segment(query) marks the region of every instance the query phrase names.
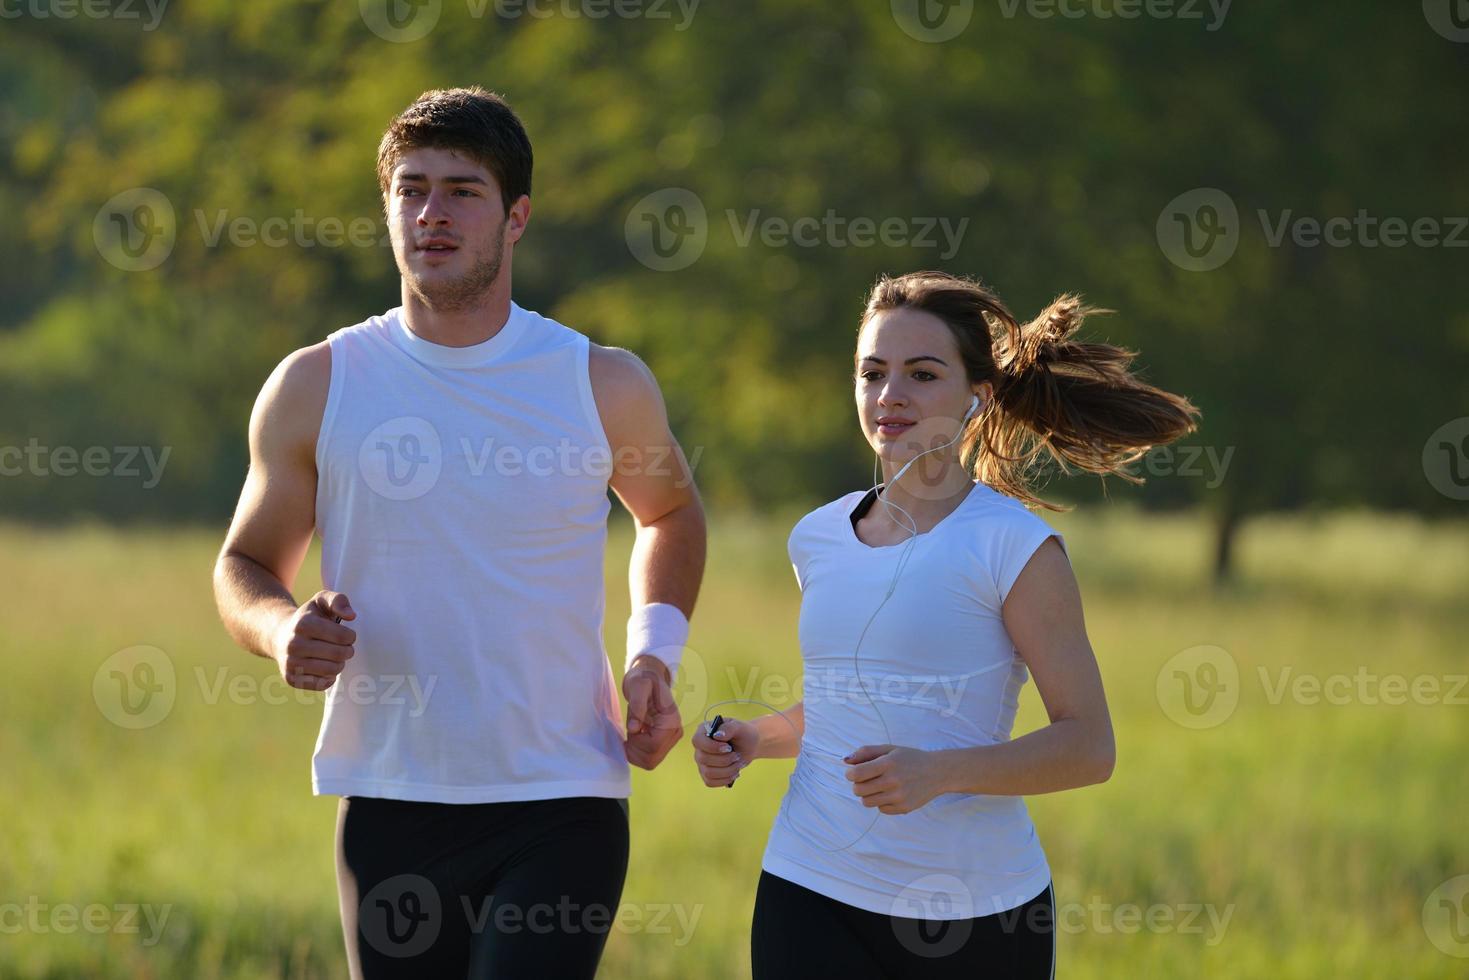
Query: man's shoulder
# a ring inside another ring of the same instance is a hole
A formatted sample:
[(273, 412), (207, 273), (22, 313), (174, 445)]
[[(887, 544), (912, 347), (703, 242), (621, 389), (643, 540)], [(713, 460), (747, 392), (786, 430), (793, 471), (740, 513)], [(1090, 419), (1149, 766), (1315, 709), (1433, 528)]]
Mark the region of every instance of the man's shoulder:
[(298, 348), (287, 355), (278, 363), (261, 392), (290, 403), (303, 400), (309, 405), (319, 400), (325, 401), (331, 380), (334, 341), (348, 342), (359, 339), (368, 338), (385, 342), (394, 321), (401, 313), (401, 307), (395, 307), (354, 324), (338, 329), (321, 341)]
[(266, 389), (278, 400), (293, 402), (309, 400), (318, 395), (324, 400), (330, 382), (332, 361), (331, 347), (328, 339), (295, 350), (281, 360), (266, 383)]
[(281, 360), (262, 387), (251, 418), (252, 440), (265, 444), (281, 445), (287, 444), (303, 448), (314, 447), (328, 396), (331, 376), (331, 351), (329, 341), (323, 341), (294, 350)]
[(605, 397), (613, 402), (642, 399), (657, 392), (657, 383), (652, 371), (634, 352), (623, 348), (600, 345), (589, 341), (588, 360), (588, 369), (592, 386), (600, 402)]

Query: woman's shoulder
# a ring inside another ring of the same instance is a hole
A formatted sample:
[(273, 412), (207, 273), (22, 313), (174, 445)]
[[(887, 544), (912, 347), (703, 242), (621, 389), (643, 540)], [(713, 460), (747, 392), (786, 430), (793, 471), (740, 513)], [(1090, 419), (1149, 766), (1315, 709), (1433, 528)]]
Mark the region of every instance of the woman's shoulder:
[(842, 524), (865, 492), (860, 490), (848, 493), (809, 512), (794, 524), (787, 541), (787, 553), (796, 571), (798, 583), (803, 591), (806, 587), (813, 561), (842, 547), (843, 536), (851, 533), (850, 528), (843, 528)]
[(962, 538), (966, 543), (965, 552), (985, 570), (986, 580), (994, 586), (997, 599), (1001, 603), (1018, 575), (1039, 547), (1053, 536), (1069, 558), (1069, 550), (1061, 533), (1022, 502), (981, 483), (977, 485), (974, 493), (981, 495), (969, 511), (970, 523)]
[(996, 490), (983, 482), (977, 482), (971, 494), (971, 505), (966, 508), (971, 520), (990, 526), (1005, 525), (1027, 528), (1049, 527), (1048, 523), (1020, 500)]
[(1065, 541), (1058, 530), (1021, 501), (1000, 492), (985, 483), (976, 483), (965, 509), (968, 517), (966, 539), (982, 550), (993, 553), (997, 548), (1014, 548), (1029, 551), (1054, 534), (1065, 549)]
[(817, 521), (840, 512), (850, 512), (864, 495), (870, 492), (867, 488), (848, 492), (811, 510), (797, 522), (797, 527), (804, 523)]
[(849, 519), (850, 513), (869, 490), (854, 490), (823, 504), (808, 512), (793, 525), (790, 537), (794, 539), (800, 536), (829, 532), (833, 527), (840, 531), (840, 521)]

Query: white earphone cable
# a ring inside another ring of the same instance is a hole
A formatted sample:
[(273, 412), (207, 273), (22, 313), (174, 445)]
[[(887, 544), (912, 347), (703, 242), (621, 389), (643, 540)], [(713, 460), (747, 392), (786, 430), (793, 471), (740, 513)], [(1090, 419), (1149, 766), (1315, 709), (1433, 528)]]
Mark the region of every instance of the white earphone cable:
[[(874, 456), (874, 484), (868, 492), (877, 491), (877, 498), (884, 506), (895, 523), (909, 532), (890, 581), (881, 601), (869, 617), (853, 647), (853, 670), (859, 687), (873, 708), (884, 733), (884, 744), (891, 744), (892, 735), (886, 720), (862, 677), (859, 656), (861, 644), (874, 621), (894, 593), (901, 574), (909, 560), (919, 535), (916, 520), (903, 508), (881, 494), (882, 484), (877, 483), (878, 456)], [(923, 456), (950, 447), (960, 439), (969, 420), (980, 409), (980, 400), (976, 394), (962, 418), (957, 432), (948, 442), (918, 453), (901, 468), (885, 486), (890, 490), (907, 470)], [(852, 847), (868, 834), (881, 816), (881, 811), (875, 809), (872, 819), (859, 835), (849, 842), (833, 849), (813, 840), (812, 845), (829, 852), (838, 852)], [(753, 703), (775, 711), (795, 730), (795, 723), (780, 710), (756, 700), (735, 698), (716, 703), (706, 710), (704, 717), (706, 723), (713, 708), (733, 703)], [(908, 519), (905, 525), (892, 516), (895, 510)]]

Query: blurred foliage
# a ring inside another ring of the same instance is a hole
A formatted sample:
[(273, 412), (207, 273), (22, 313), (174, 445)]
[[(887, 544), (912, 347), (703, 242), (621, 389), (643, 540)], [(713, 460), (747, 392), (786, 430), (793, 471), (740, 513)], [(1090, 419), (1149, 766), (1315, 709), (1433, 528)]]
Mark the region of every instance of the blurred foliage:
[[(985, 279), (1023, 319), (1063, 290), (1120, 312), (1088, 324), (1088, 333), (1138, 349), (1148, 378), (1194, 399), (1205, 415), (1192, 444), (1234, 452), (1222, 482), (1176, 474), (1104, 488), (1152, 507), (1202, 504), (1222, 514), (1345, 503), (1443, 512), (1455, 505), (1425, 481), (1421, 455), (1430, 432), (1468, 411), (1469, 310), (1450, 286), (1467, 253), (1455, 248), (1271, 247), (1257, 216), (1447, 218), (1469, 214), (1464, 113), (1453, 108), (1469, 68), (1469, 48), (1434, 33), (1417, 4), (1242, 5), (1214, 32), (1197, 20), (1005, 16), (1006, 4), (976, 4), (968, 28), (944, 44), (915, 41), (884, 2), (838, 7), (810, 0), (659, 7), (668, 17), (569, 16), (579, 5), (512, 6), (445, 0), (436, 28), (423, 40), (393, 44), (371, 31), (355, 3), (196, 0), (165, 6), (155, 30), (142, 3), (138, 19), (21, 15), (0, 23), (0, 200), (13, 232), (0, 241), (0, 445), (171, 447), (166, 478), (151, 490), (125, 479), (7, 477), (0, 481), (0, 512), (35, 519), (70, 517), (219, 519), (230, 513), (245, 466), (245, 421), (262, 380), (288, 351), (396, 304), (399, 282), (387, 246), (210, 242), (222, 219), (382, 222), (373, 165), (377, 141), (390, 118), (425, 89), (477, 83), (504, 93), (524, 119), (537, 151), (532, 224), (515, 257), (516, 299), (594, 337), (636, 350), (656, 372), (706, 498), (723, 506), (810, 505), (866, 483), (871, 464), (850, 409), (851, 348), (864, 291), (878, 273), (937, 267)], [(757, 217), (821, 217), (969, 221), (956, 255), (937, 234), (935, 248), (742, 245), (734, 227)], [(678, 272), (654, 272), (634, 258), (623, 232), (630, 209), (644, 196), (669, 186), (691, 189), (708, 209), (709, 242), (700, 260)], [(1238, 254), (1213, 272), (1183, 271), (1162, 252), (1154, 228), (1171, 199), (1198, 186), (1224, 189), (1241, 212)], [(175, 247), (159, 267), (129, 273), (103, 259), (93, 221), (113, 195), (141, 187), (161, 191), (174, 210)], [(1096, 495), (1096, 479), (1052, 482), (1055, 500)]]

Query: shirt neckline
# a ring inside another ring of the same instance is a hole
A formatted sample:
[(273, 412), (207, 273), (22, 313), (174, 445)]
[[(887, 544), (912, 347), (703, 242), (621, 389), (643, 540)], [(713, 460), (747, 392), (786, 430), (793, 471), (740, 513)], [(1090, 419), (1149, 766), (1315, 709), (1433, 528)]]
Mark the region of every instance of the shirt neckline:
[(526, 328), (529, 318), (525, 310), (512, 301), (506, 321), (494, 335), (480, 343), (463, 347), (446, 346), (429, 341), (415, 334), (408, 328), (401, 305), (389, 313), (391, 336), (395, 344), (416, 360), (433, 366), (449, 368), (469, 368), (483, 366), (502, 356), (519, 338)]
[(980, 492), (981, 481), (972, 481), (970, 489), (956, 506), (930, 529), (890, 545), (870, 545), (858, 536), (855, 522), (853, 518), (858, 508), (862, 506), (869, 495), (873, 497), (873, 505), (877, 504), (877, 497), (886, 484), (880, 484), (866, 493), (856, 507), (844, 508), (846, 537), (849, 541), (866, 550), (874, 552), (881, 552), (901, 547), (909, 541), (930, 536), (968, 505), (971, 499)]

